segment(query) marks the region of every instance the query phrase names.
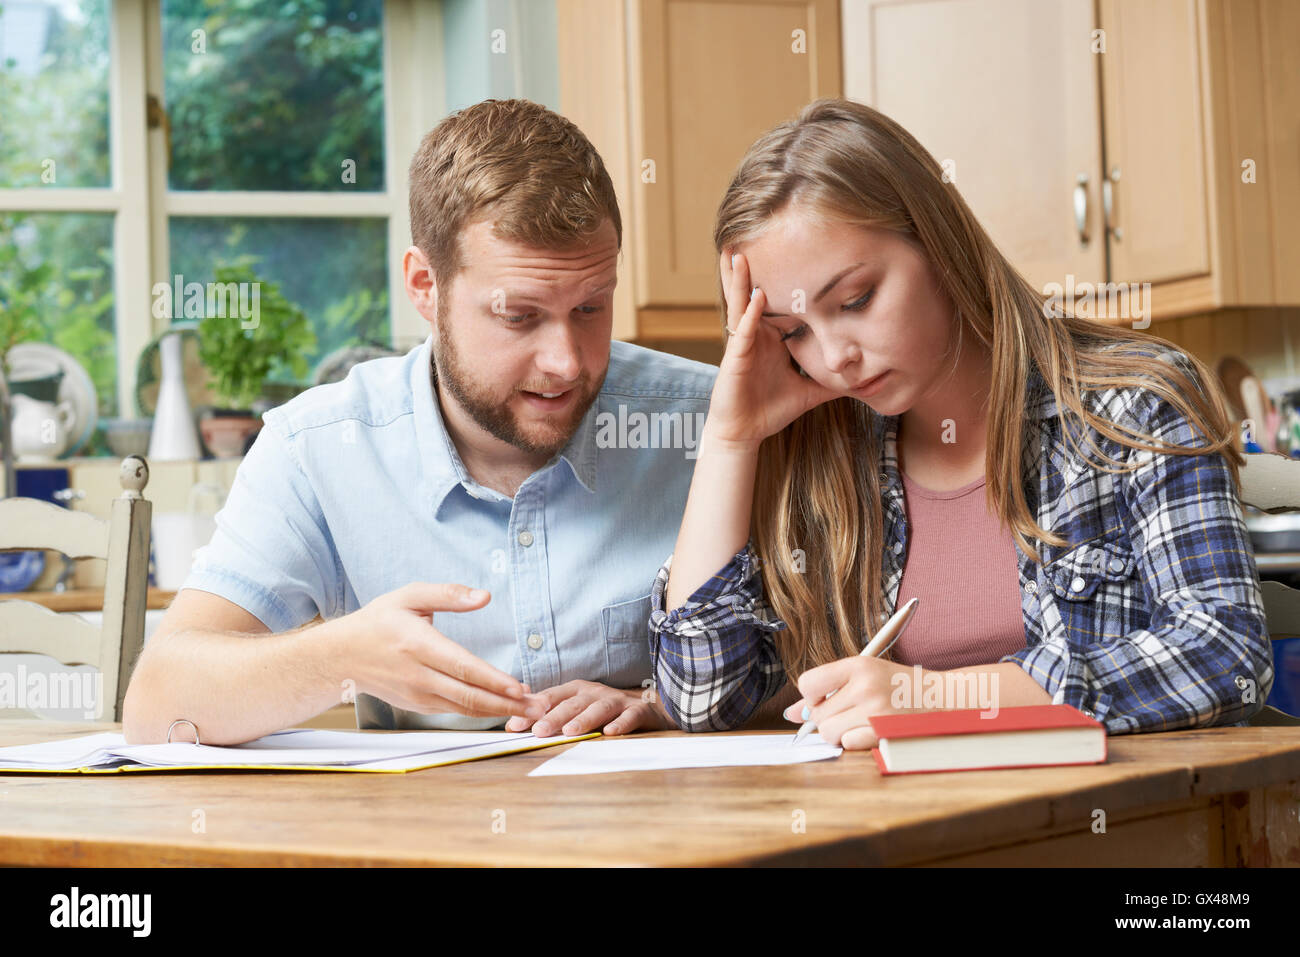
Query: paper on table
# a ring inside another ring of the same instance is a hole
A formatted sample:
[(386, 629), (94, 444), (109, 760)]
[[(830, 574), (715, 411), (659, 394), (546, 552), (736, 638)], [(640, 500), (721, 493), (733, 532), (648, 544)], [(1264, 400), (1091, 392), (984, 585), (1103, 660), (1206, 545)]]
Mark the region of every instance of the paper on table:
[(121, 746), (112, 749), (112, 754), (151, 766), (214, 765), (316, 765), (349, 766), (488, 745), (505, 745), (518, 739), (519, 734), (496, 732), (407, 732), (392, 735), (384, 735), (316, 729), (287, 729), (239, 745), (213, 746), (184, 743)]
[(572, 775), (644, 770), (707, 767), (784, 765), (832, 759), (839, 756), (843, 749), (826, 743), (815, 733), (808, 735), (796, 746), (791, 747), (794, 733), (769, 735), (725, 735), (705, 737), (637, 738), (601, 739), (580, 743), (532, 770), (528, 776)]
[(15, 767), (38, 766), (54, 769), (71, 769), (97, 765), (108, 759), (109, 752), (114, 746), (122, 744), (125, 738), (120, 734), (109, 732), (0, 748), (0, 767)]
[(144, 770), (191, 767), (320, 768), (361, 771), (400, 771), (499, 755), (578, 740), (586, 736), (540, 738), (528, 732), (405, 732), (384, 734), (307, 729), (286, 729), (238, 746), (210, 746), (177, 741), (169, 744), (127, 745), (122, 734), (106, 733), (0, 749), (0, 771), (75, 771), (84, 768), (94, 770)]

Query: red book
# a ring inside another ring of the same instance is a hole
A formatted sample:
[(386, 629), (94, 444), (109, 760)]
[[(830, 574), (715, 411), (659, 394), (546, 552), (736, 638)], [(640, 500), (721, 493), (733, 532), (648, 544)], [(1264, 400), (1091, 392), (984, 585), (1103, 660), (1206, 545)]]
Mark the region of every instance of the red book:
[(1107, 760), (1107, 738), (1104, 726), (1068, 705), (1038, 705), (1000, 709), (993, 717), (981, 717), (985, 712), (975, 709), (882, 715), (869, 718), (880, 742), (872, 753), (882, 774), (915, 773), (937, 771), (994, 769), (1103, 763)]

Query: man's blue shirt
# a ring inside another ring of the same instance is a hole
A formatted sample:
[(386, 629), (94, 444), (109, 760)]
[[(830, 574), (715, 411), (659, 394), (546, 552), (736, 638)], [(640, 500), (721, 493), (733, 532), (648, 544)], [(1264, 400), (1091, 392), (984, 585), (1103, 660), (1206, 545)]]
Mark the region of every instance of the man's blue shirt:
[[(435, 613), (434, 626), (469, 651), (539, 690), (578, 678), (634, 689), (653, 677), (649, 648), (650, 586), (679, 529), (716, 367), (614, 341), (604, 386), (565, 449), (524, 482), (512, 500), (475, 482), (467, 473), (445, 428), (431, 378), (431, 337), (405, 355), (359, 363), (342, 382), (315, 387), (264, 415), (264, 426), (237, 473), (211, 543), (196, 552), (194, 567), (182, 587), (208, 591), (243, 607), (278, 634), (321, 616), (326, 620), (347, 614), (412, 581), (458, 583), (490, 590), (490, 604), (469, 613)], [(502, 719), (412, 714), (364, 694), (357, 698), (359, 727), (475, 729), (499, 726)]]

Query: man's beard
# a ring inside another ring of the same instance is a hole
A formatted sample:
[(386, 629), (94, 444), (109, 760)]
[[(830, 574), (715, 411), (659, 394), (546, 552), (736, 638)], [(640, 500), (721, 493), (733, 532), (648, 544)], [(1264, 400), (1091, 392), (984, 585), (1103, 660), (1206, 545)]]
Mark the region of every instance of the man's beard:
[(554, 456), (567, 445), (600, 392), (605, 376), (604, 371), (594, 387), (589, 387), (589, 378), (585, 370), (573, 389), (576, 395), (567, 411), (548, 416), (537, 424), (532, 435), (528, 434), (508, 405), (509, 397), (502, 402), (478, 388), (464, 370), (450, 334), (447, 318), (439, 308), (438, 335), (439, 348), (431, 357), (431, 368), (436, 381), (440, 381), (476, 424), (495, 437), (528, 454)]

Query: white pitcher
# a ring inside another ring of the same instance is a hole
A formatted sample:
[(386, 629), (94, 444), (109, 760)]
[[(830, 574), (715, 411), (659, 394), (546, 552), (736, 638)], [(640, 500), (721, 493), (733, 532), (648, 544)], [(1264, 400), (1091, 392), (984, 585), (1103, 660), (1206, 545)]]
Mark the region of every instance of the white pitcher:
[(20, 393), (13, 393), (11, 397), (12, 419), (12, 440), (16, 462), (49, 462), (57, 459), (66, 451), (72, 439), (71, 430), (75, 420), (75, 409), (70, 399), (57, 402), (37, 400)]

